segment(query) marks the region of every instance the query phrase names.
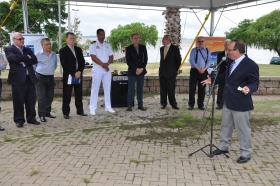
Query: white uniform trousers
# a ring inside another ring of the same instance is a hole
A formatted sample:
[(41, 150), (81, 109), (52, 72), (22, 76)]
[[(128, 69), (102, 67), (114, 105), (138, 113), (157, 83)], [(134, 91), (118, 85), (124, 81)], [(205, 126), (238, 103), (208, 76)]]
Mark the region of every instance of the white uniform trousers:
[(106, 71), (102, 72), (93, 72), (92, 75), (92, 83), (91, 92), (90, 103), (89, 107), (90, 111), (95, 111), (97, 107), (98, 97), (100, 86), (101, 80), (102, 82), (104, 92), (105, 108), (107, 109), (111, 109), (111, 101), (110, 97), (111, 85), (111, 80), (112, 74), (111, 76), (111, 71), (106, 72)]

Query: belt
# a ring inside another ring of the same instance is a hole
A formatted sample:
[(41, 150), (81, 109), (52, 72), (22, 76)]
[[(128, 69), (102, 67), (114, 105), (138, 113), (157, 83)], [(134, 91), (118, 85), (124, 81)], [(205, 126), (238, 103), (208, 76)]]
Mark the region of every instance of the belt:
[(53, 75), (44, 75), (37, 72), (35, 73), (37, 74), (44, 77), (53, 77)]

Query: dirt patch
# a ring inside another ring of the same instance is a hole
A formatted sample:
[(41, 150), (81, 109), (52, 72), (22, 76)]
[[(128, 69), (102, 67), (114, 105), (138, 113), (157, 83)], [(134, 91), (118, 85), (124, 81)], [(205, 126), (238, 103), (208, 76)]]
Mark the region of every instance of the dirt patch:
[[(185, 116), (164, 118), (156, 118), (153, 120), (157, 122), (152, 121), (148, 124), (130, 125), (123, 125), (118, 129), (132, 131), (136, 130), (140, 128), (145, 128), (145, 134), (141, 134), (137, 135), (138, 134), (131, 136), (126, 136), (126, 140), (127, 139), (134, 141), (145, 141), (157, 143), (169, 142), (178, 145), (182, 145), (182, 141), (194, 140), (200, 138), (202, 134), (206, 134), (210, 132), (211, 128), (211, 121), (209, 120), (202, 122), (198, 119), (194, 118), (187, 120)], [(252, 129), (252, 132), (254, 132), (262, 130), (264, 126), (278, 125), (280, 122), (279, 118), (272, 117), (266, 116), (268, 117), (262, 117), (260, 118), (256, 117), (251, 119), (250, 121)], [(213, 137), (219, 140), (219, 132), (220, 128), (221, 118), (214, 118), (214, 129), (216, 136)]]

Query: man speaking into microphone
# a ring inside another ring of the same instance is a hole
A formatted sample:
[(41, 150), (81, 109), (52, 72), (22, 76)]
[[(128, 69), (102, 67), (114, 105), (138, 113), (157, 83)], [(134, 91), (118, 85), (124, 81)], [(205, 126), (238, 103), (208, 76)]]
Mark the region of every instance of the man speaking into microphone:
[[(240, 40), (232, 40), (229, 44), (227, 50), (228, 57), (233, 61), (228, 64), (228, 67), (224, 73), (218, 76), (215, 83), (218, 84), (223, 83), (225, 84), (223, 96), (222, 101), (223, 105), (222, 112), (222, 122), (220, 132), (220, 142), (217, 149), (213, 151), (213, 155), (218, 155), (228, 153), (228, 148), (230, 144), (230, 140), (232, 137), (233, 129), (235, 126), (240, 146), (240, 156), (237, 161), (237, 163), (244, 163), (248, 162), (251, 158), (252, 149), (251, 134), (251, 129), (249, 120), (251, 111), (254, 109), (251, 95), (258, 90), (259, 84), (259, 68), (257, 64), (251, 59), (244, 55), (245, 51), (245, 43)], [(212, 79), (208, 76), (208, 79), (201, 81), (202, 85), (211, 84)]]

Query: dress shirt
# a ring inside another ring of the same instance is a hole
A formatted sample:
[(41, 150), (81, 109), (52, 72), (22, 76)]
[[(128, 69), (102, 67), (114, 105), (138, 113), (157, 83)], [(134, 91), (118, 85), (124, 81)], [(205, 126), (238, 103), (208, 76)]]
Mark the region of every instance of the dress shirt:
[[(206, 66), (209, 68), (211, 64), (211, 51), (205, 47), (202, 49), (199, 48), (197, 49), (201, 51), (201, 54), (198, 50), (197, 57), (197, 64), (195, 60), (196, 56), (196, 53), (197, 47), (196, 47), (192, 49), (190, 56), (190, 60), (191, 68), (195, 68), (195, 66), (197, 66), (201, 68), (204, 68)], [(208, 60), (207, 57), (207, 49), (208, 51)], [(206, 58), (207, 60), (205, 63)], [(202, 53), (203, 57), (201, 55)]]
[(171, 45), (171, 43), (170, 43), (167, 45), (163, 47), (167, 47), (166, 50), (166, 56)]
[(231, 74), (240, 63), (245, 57), (244, 53), (243, 55), (239, 57), (239, 58), (235, 60), (235, 63), (232, 68), (231, 72), (228, 72)]
[(75, 52), (74, 47), (72, 47), (68, 45), (68, 46), (71, 50), (76, 59), (76, 71), (78, 68), (78, 63), (77, 58)]
[[(23, 48), (24, 46), (21, 48), (16, 45), (15, 45), (23, 55)], [(26, 67), (25, 63), (23, 62), (22, 61), (22, 66), (25, 67)], [(26, 70), (26, 75), (29, 75), (29, 73), (27, 69)], [(29, 56), (28, 54), (29, 58), (31, 57)]]
[(6, 63), (4, 58), (2, 54), (0, 52), (0, 79), (1, 77), (1, 69), (4, 70), (2, 69), (6, 69)]
[(35, 72), (40, 74), (43, 75), (54, 75), (54, 72), (57, 67), (57, 56), (55, 52), (51, 51), (49, 57), (42, 49), (35, 54), (37, 58), (38, 62), (34, 67)]

